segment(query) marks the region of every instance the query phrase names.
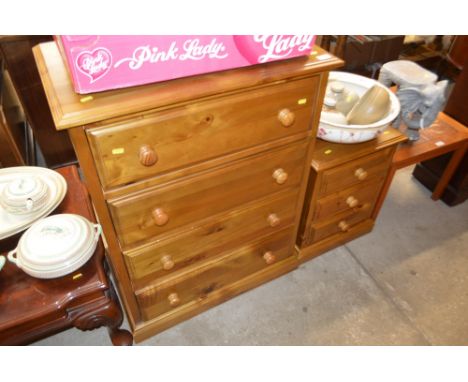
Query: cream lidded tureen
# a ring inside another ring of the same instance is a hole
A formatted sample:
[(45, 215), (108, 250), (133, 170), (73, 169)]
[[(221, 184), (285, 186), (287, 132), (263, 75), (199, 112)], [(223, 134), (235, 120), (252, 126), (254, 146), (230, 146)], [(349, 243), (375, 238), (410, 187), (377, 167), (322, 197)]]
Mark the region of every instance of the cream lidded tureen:
[(94, 224), (82, 216), (73, 214), (59, 214), (47, 217), (36, 222), (23, 234), (16, 249), (8, 253), (8, 260), (16, 265), (28, 274), (34, 277), (46, 279), (60, 277), (72, 272), (84, 265), (92, 256), (96, 248), (101, 232), (100, 224)]

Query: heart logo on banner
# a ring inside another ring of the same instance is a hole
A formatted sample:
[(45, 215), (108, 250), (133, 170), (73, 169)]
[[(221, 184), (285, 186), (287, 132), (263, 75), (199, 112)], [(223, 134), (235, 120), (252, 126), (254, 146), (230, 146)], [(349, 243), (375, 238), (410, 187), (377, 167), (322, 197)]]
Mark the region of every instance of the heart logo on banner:
[(90, 83), (93, 83), (107, 74), (111, 68), (112, 60), (112, 56), (109, 50), (100, 46), (92, 51), (84, 51), (80, 53), (77, 57), (75, 61), (76, 66), (78, 70), (90, 78)]

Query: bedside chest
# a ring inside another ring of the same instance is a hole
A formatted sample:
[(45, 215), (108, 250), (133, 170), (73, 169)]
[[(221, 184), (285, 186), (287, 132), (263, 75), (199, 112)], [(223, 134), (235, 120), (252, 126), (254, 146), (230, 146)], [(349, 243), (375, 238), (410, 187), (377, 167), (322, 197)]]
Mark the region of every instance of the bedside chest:
[(107, 242), (110, 261), (135, 339), (139, 341), (232, 297), (293, 269), (298, 265), (295, 246), (317, 126), (329, 71), (342, 65), (341, 61), (317, 47), (311, 56), (285, 61), (84, 96), (73, 93), (64, 63), (54, 43), (45, 43), (33, 49), (57, 129), (68, 129)]
[(373, 140), (357, 144), (342, 144), (332, 143), (317, 139), (312, 159), (307, 191), (300, 226), (297, 244), (301, 261), (307, 260), (357, 237), (371, 230), (375, 220), (374, 211), (392, 162), (392, 158), (398, 143), (405, 141), (407, 137), (395, 129), (389, 128)]

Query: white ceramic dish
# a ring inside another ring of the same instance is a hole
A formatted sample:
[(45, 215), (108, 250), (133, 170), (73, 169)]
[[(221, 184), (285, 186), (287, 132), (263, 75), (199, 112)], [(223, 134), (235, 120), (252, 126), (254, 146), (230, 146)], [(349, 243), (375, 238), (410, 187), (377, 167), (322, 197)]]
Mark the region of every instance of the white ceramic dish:
[(80, 215), (68, 214), (57, 214), (35, 222), (22, 236), (16, 249), (8, 253), (8, 260), (16, 265), (28, 274), (34, 277), (46, 279), (60, 277), (75, 271), (87, 262), (95, 251), (101, 232), (101, 226), (92, 223)]
[(34, 222), (50, 214), (61, 202), (65, 196), (67, 191), (67, 184), (63, 176), (55, 171), (46, 168), (22, 166), (20, 167), (12, 167), (0, 169), (0, 195), (2, 195), (5, 187), (17, 178), (35, 177), (40, 179), (46, 186), (48, 190), (46, 199), (40, 201), (41, 207), (31, 213), (19, 214), (12, 214), (0, 205), (0, 240), (9, 237), (26, 229), (31, 226)]
[(14, 214), (28, 214), (36, 211), (42, 208), (47, 201), (49, 190), (47, 185), (40, 177), (28, 175), (29, 176), (19, 176), (4, 185), (0, 198), (0, 205), (8, 212)]
[(400, 104), (398, 99), (387, 87), (372, 79), (350, 73), (342, 72), (335, 72), (331, 71), (329, 75), (329, 83), (332, 81), (339, 81), (345, 84), (346, 88), (350, 89), (356, 93), (361, 97), (368, 89), (375, 85), (383, 87), (388, 92), (390, 99), (390, 109), (387, 115), (379, 121), (368, 125), (353, 125), (339, 124), (331, 122), (326, 122), (321, 119), (319, 125), (317, 136), (324, 140), (332, 142), (350, 144), (364, 142), (375, 138), (378, 134), (384, 130), (393, 122), (400, 112)]

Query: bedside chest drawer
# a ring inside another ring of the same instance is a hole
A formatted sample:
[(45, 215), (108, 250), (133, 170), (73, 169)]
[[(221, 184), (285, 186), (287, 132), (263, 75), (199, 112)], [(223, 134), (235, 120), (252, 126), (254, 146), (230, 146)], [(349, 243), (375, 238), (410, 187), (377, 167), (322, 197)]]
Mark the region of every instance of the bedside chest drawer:
[(136, 292), (137, 299), (144, 317), (147, 320), (188, 304), (196, 304), (213, 294), (220, 292), (226, 287), (254, 273), (270, 267), (293, 255), (293, 228), (289, 228), (283, 231), (259, 240), (247, 244), (235, 251), (220, 257), (205, 265), (179, 275), (168, 281), (146, 287)]
[(164, 111), (127, 121), (86, 130), (103, 188), (109, 188), (127, 184), (196, 163), (207, 160), (305, 131), (309, 130), (313, 109), (309, 106), (314, 104), (318, 89), (318, 76), (280, 84), (222, 97)]
[(286, 189), (298, 187), (302, 177), (308, 142), (304, 141), (289, 146), (285, 148), (240, 161), (235, 164), (192, 177), (136, 195), (129, 196), (118, 200), (109, 202), (109, 206), (114, 219), (114, 224), (123, 248), (183, 226), (196, 226), (198, 221), (249, 202)]
[(319, 195), (324, 196), (354, 185), (363, 183), (377, 176), (381, 176), (387, 172), (393, 148), (388, 148), (356, 160), (344, 165), (328, 170), (324, 171), (320, 188)]
[(362, 208), (366, 208), (369, 206), (373, 206), (377, 198), (383, 182), (382, 177), (375, 180), (361, 185), (346, 189), (333, 195), (322, 198), (317, 201), (314, 216), (314, 220), (327, 219), (334, 215), (348, 210), (352, 210), (356, 211)]
[(175, 237), (171, 237), (165, 240), (124, 253), (126, 263), (135, 288), (139, 289), (150, 280), (170, 275), (172, 273), (215, 256), (228, 249), (238, 247), (240, 243), (247, 242), (261, 236), (279, 231), (294, 223), (295, 211), (295, 206), (297, 202), (298, 190), (293, 190), (279, 195), (274, 198), (268, 198), (260, 202), (256, 202), (241, 210), (235, 210), (180, 234)]
[(345, 213), (337, 216), (330, 221), (321, 222), (316, 224), (312, 224), (308, 233), (305, 245), (306, 244), (311, 244), (317, 242), (335, 234), (348, 232), (351, 227), (370, 217), (373, 210), (373, 205), (366, 203), (362, 207), (355, 210), (348, 211)]

